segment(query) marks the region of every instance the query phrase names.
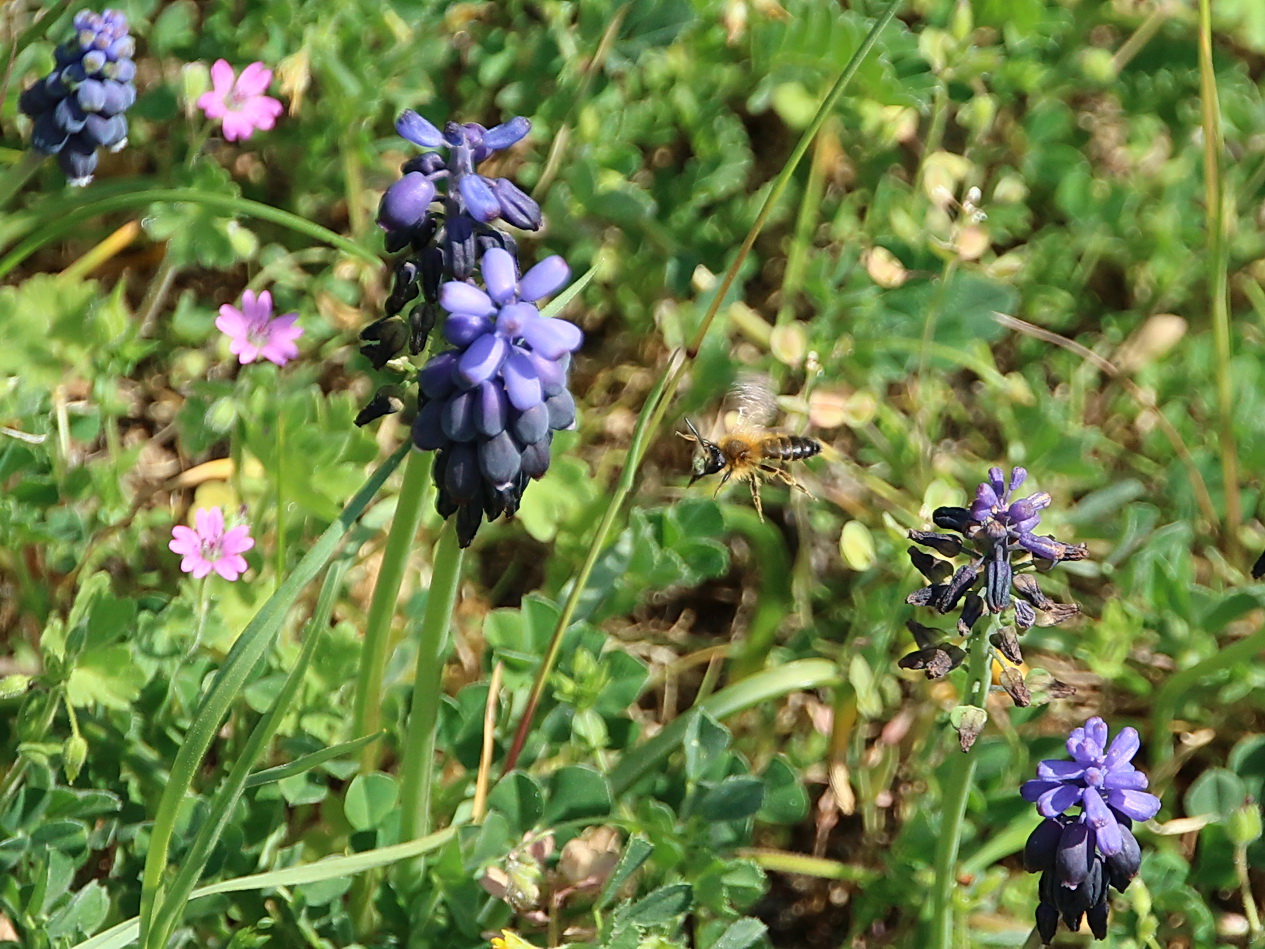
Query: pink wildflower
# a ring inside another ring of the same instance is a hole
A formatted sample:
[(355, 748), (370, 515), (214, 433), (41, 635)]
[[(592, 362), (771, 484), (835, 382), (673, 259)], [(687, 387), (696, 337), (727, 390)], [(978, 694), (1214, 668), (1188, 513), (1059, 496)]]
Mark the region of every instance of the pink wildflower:
[(213, 570), (228, 581), (235, 581), (248, 567), (242, 554), (254, 546), (254, 541), (249, 535), (249, 526), (244, 524), (225, 530), (224, 514), (220, 507), (198, 509), (195, 513), (196, 530), (184, 525), (178, 525), (173, 528), (169, 549), (182, 556), (181, 570), (200, 580)]
[(223, 133), (228, 142), (249, 138), (255, 130), (271, 130), (284, 108), (278, 100), (264, 94), (272, 79), (272, 71), (259, 62), (249, 64), (236, 78), (232, 68), (227, 61), (220, 59), (210, 69), (214, 89), (199, 96), (196, 104), (209, 118), (222, 120)]
[(303, 335), (302, 328), (295, 325), (299, 314), (291, 313), (272, 318), (273, 304), (270, 292), (264, 291), (256, 295), (253, 291), (247, 290), (242, 294), (241, 309), (228, 304), (221, 305), (215, 326), (231, 338), (230, 351), (239, 358), (241, 364), (250, 363), (261, 357), (281, 366), (299, 354), (295, 341)]

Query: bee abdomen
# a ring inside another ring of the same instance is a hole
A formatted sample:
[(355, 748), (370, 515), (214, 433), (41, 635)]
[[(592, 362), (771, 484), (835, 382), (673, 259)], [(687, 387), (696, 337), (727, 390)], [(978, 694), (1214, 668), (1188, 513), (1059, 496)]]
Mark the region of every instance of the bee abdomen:
[(763, 446), (763, 457), (772, 459), (790, 461), (805, 459), (819, 454), (822, 450), (821, 444), (816, 440), (805, 436), (793, 435), (778, 435), (767, 440)]

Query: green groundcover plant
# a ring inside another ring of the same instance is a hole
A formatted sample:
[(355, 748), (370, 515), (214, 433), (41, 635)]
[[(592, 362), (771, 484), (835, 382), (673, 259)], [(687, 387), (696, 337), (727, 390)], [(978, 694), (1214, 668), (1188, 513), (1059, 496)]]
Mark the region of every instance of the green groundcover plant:
[(1265, 529), (1256, 515), (1265, 451), (1262, 25), (1254, 3), (1090, 4), (1047, 0), (491, 2), (130, 0), (113, 9), (17, 0), (0, 13), (0, 632), (0, 945), (42, 947), (745, 947), (1244, 946), (1259, 944), (1265, 737)]

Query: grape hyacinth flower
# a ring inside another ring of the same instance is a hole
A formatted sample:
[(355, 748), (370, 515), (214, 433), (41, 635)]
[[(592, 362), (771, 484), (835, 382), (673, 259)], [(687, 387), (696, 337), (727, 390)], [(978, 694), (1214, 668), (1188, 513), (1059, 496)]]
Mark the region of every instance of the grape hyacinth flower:
[[(465, 280), (472, 276), (478, 257), (491, 248), (501, 248), (517, 259), (517, 242), (500, 224), (534, 232), (543, 224), (539, 205), (507, 179), (484, 176), (475, 171), (475, 165), (520, 141), (530, 130), (530, 121), (520, 116), (489, 129), (476, 123), (447, 123), (442, 132), (415, 112), (407, 109), (395, 123), (400, 135), (419, 147), (447, 151), (429, 151), (403, 163), (403, 177), (388, 189), (381, 200), (377, 219), (384, 232), (387, 252), (409, 251), (395, 266), (392, 291), (386, 303), (386, 316), (361, 332), (362, 351), (378, 369), (407, 347), (412, 355), (422, 353), (437, 319), (439, 286), (445, 278)], [(420, 295), (423, 299), (409, 311), (407, 321), (398, 314)]]
[(220, 507), (199, 508), (195, 513), (195, 528), (179, 525), (173, 527), (169, 549), (182, 556), (181, 570), (200, 580), (213, 571), (228, 581), (236, 581), (248, 567), (242, 554), (254, 547), (254, 541), (249, 535), (249, 525), (241, 524), (226, 531), (224, 513)]
[[(1141, 851), (1131, 829), (1134, 821), (1147, 821), (1159, 813), (1160, 799), (1146, 791), (1149, 779), (1131, 763), (1141, 744), (1135, 728), (1123, 727), (1108, 746), (1108, 726), (1096, 716), (1070, 733), (1066, 746), (1073, 760), (1043, 760), (1038, 766), (1036, 779), (1024, 782), (1020, 794), (1046, 819), (1031, 833), (1024, 850), (1025, 870), (1042, 873), (1039, 885), (1040, 901), (1036, 911), (1036, 926), (1044, 944), (1052, 942), (1060, 917), (1071, 931), (1078, 931), (1084, 918), (1097, 940), (1106, 937), (1108, 885), (1123, 893), (1140, 868)], [(1078, 804), (1082, 812), (1074, 817), (1064, 812)]]
[(457, 348), (434, 356), (419, 372), (419, 411), (412, 426), (415, 449), (438, 451), (432, 474), (437, 488), (436, 508), (444, 518), (456, 513), (460, 546), (468, 546), (485, 516), (490, 520), (516, 512), (529, 479), (542, 477), (549, 466), (552, 432), (575, 426), (575, 402), (566, 387), (570, 356), (582, 343), (582, 331), (569, 321), (542, 316), (534, 304), (567, 283), (570, 271), (560, 256), (543, 260), (518, 279), (516, 260), (503, 248), (490, 248), (480, 264), (487, 292), (462, 281), (447, 281), (441, 288), (440, 303), (449, 313), (443, 327), (445, 338)]
[(230, 351), (239, 358), (239, 364), (248, 364), (261, 357), (281, 366), (298, 355), (298, 349), (295, 341), (303, 335), (303, 329), (296, 325), (298, 313), (289, 313), (273, 318), (273, 298), (268, 290), (257, 294), (247, 289), (242, 296), (241, 309), (228, 304), (220, 306), (216, 327), (231, 339)]
[(133, 38), (129, 35), (127, 17), (119, 11), (107, 9), (100, 14), (82, 10), (74, 16), (75, 36), (55, 49), (55, 69), (21, 93), (19, 109), (34, 120), (32, 146), (39, 152), (56, 156), (71, 185), (82, 186), (90, 182), (98, 164), (97, 148), (103, 147), (115, 152), (125, 146), (129, 127), (124, 113), (136, 100)]
[[(1050, 494), (1043, 492), (1011, 500), (1026, 478), (1025, 468), (1014, 468), (1007, 482), (1000, 468), (990, 468), (987, 482), (979, 484), (972, 507), (940, 507), (932, 514), (935, 525), (953, 533), (910, 530), (907, 535), (917, 544), (935, 551), (941, 558), (912, 546), (907, 549), (913, 564), (930, 584), (906, 598), (910, 605), (931, 607), (943, 615), (959, 609), (956, 636), (967, 638), (986, 611), (995, 615), (1012, 610), (1014, 626), (1004, 626), (991, 637), (994, 644), (1016, 666), (1023, 661), (1016, 636), (1037, 624), (1055, 625), (1079, 613), (1078, 605), (1055, 603), (1042, 592), (1032, 571), (1047, 571), (1059, 562), (1082, 560), (1087, 554), (1085, 544), (1073, 545), (1033, 532), (1040, 522), (1040, 512), (1051, 504)], [(920, 649), (900, 660), (902, 668), (924, 669), (929, 678), (939, 678), (958, 665), (966, 654), (935, 630), (913, 624)], [(1028, 696), (1020, 675), (1003, 675), (1003, 684), (1019, 704), (1027, 704)], [(970, 560), (957, 568), (949, 559), (965, 553)]]
[(283, 110), (282, 102), (264, 94), (271, 82), (273, 74), (261, 61), (246, 66), (238, 77), (226, 60), (220, 59), (211, 68), (212, 89), (199, 97), (196, 104), (209, 119), (221, 121), (224, 138), (230, 142), (248, 139), (257, 130), (264, 131), (271, 130)]

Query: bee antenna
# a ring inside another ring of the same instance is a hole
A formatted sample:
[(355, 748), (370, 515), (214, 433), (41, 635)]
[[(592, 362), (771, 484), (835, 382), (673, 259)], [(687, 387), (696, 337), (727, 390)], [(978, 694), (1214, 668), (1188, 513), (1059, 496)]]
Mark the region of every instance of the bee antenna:
[(703, 440), (696, 428), (690, 419), (684, 418), (685, 423), (696, 440), (701, 443)]

